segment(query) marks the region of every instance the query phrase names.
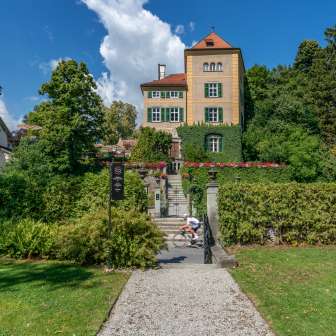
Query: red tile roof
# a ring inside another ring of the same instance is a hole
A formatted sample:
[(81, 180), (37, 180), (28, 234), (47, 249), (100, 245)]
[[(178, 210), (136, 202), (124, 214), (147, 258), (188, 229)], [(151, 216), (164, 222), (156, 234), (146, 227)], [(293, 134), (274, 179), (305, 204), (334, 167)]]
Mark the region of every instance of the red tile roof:
[[(213, 32), (201, 40), (192, 47), (192, 49), (200, 49), (219, 48), (232, 48), (232, 46), (220, 37), (214, 32)], [(207, 42), (211, 42), (214, 44), (208, 47)]]
[(177, 74), (172, 74), (167, 76), (160, 80), (155, 80), (150, 82), (144, 83), (140, 86), (186, 86), (186, 74), (184, 73), (179, 73)]

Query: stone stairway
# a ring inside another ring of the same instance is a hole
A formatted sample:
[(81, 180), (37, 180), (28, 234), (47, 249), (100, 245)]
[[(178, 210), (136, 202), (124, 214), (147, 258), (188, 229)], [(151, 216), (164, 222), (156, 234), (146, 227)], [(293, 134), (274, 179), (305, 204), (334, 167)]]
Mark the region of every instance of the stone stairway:
[(154, 221), (161, 230), (162, 231), (166, 234), (166, 240), (168, 241), (172, 241), (174, 237), (175, 234), (179, 232), (178, 228), (186, 222), (183, 218), (179, 218), (167, 217), (165, 218), (153, 218)]
[(188, 214), (188, 201), (183, 192), (182, 184), (182, 180), (180, 175), (168, 175), (168, 216), (171, 217), (171, 216), (176, 217), (183, 217), (184, 214)]

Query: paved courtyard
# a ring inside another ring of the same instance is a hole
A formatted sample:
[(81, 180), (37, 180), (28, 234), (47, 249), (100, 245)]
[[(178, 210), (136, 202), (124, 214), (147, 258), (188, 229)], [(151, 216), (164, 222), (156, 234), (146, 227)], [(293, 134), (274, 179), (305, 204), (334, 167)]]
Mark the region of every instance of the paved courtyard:
[(243, 294), (228, 272), (224, 269), (217, 268), (213, 265), (203, 265), (203, 249), (176, 249), (172, 248), (167, 252), (163, 252), (159, 257), (162, 266), (159, 270), (134, 271), (119, 299), (112, 311), (110, 317), (98, 335), (103, 336), (192, 336), (213, 336), (217, 335), (236, 336), (269, 336), (273, 335), (269, 328), (248, 298)]

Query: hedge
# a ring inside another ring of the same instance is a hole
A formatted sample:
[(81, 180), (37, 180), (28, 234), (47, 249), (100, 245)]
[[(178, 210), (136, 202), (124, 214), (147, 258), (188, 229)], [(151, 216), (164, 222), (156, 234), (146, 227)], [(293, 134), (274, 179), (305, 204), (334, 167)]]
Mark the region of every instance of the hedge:
[(280, 243), (295, 244), (303, 243), (314, 244), (332, 244), (336, 242), (336, 183), (318, 183), (306, 184), (290, 183), (278, 184), (274, 183), (264, 184), (241, 184), (221, 184), (219, 191), (219, 199), (218, 204), (221, 239), (224, 245), (241, 244), (265, 244), (271, 237)]
[(195, 158), (189, 158), (186, 154), (188, 146), (190, 147), (191, 145), (195, 148), (205, 148), (205, 140), (207, 135), (211, 134), (222, 135), (223, 152), (215, 153), (211, 153), (207, 152), (207, 155), (210, 160), (216, 162), (238, 162), (242, 161), (241, 129), (240, 126), (219, 125), (197, 124), (189, 126), (185, 124), (177, 128), (177, 132), (182, 141), (182, 151), (185, 160), (193, 161)]
[[(290, 181), (290, 172), (288, 167), (276, 168), (258, 168), (254, 167), (246, 168), (228, 168), (215, 168), (218, 173), (217, 178), (219, 184), (223, 184), (235, 182), (250, 183), (285, 183)], [(208, 168), (190, 168), (184, 167), (182, 173), (183, 179), (182, 183), (184, 192), (187, 195), (191, 189), (191, 196), (193, 201), (193, 205), (196, 209), (196, 214), (202, 217), (206, 210), (206, 185), (209, 181), (208, 174)], [(190, 173), (192, 177), (192, 182), (191, 184), (188, 178)]]

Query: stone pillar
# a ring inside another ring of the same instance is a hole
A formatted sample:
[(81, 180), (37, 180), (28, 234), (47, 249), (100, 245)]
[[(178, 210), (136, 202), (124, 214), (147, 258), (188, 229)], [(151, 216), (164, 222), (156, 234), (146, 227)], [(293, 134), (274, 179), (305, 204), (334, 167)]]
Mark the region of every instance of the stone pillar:
[(155, 217), (157, 218), (161, 217), (161, 199), (160, 186), (156, 187), (155, 190), (154, 194), (155, 200)]
[(209, 171), (210, 181), (207, 185), (207, 213), (209, 221), (209, 224), (211, 228), (213, 238), (214, 238), (216, 243), (217, 243), (218, 233), (218, 183), (216, 179), (216, 176), (217, 172), (213, 171)]

